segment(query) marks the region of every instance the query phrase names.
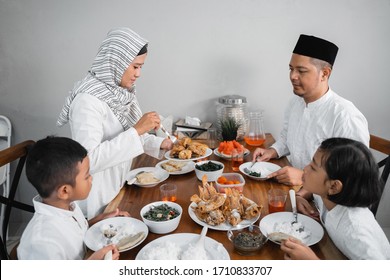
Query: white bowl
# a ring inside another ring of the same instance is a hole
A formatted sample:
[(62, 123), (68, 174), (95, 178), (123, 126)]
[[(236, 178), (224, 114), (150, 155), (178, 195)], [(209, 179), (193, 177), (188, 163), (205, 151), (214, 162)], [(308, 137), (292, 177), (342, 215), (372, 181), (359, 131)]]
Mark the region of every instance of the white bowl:
[[(163, 234), (171, 232), (175, 230), (178, 226), (179, 225), (182, 214), (182, 207), (178, 204), (173, 202), (165, 201), (158, 201), (149, 204), (143, 207), (140, 212), (141, 217), (143, 221), (148, 227), (151, 233), (152, 232), (158, 234)], [(175, 209), (180, 213), (179, 216), (174, 218), (175, 219), (164, 221), (154, 221), (144, 218), (144, 214), (150, 210), (152, 208), (163, 204), (167, 204), (170, 208), (171, 207)]]
[[(196, 163), (195, 166), (195, 172), (198, 179), (201, 180), (204, 175), (207, 175), (207, 180), (208, 182), (215, 181), (222, 175), (224, 169), (224, 165), (222, 162), (211, 160), (204, 160), (206, 161), (201, 161)], [(198, 169), (197, 166), (204, 165), (202, 164), (206, 164), (211, 161), (213, 163), (221, 165), (222, 167), (221, 169), (214, 171), (203, 171)]]

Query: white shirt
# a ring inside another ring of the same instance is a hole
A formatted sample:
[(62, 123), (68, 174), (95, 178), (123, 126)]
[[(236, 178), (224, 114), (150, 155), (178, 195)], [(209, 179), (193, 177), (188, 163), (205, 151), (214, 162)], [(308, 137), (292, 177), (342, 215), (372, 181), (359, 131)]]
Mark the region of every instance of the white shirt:
[(31, 219), (23, 233), (17, 251), (18, 259), (23, 260), (78, 260), (83, 259), (85, 255), (84, 237), (88, 228), (88, 224), (81, 210), (76, 203), (71, 203), (72, 210), (68, 211), (42, 203), (41, 196), (36, 196), (33, 200), (35, 211), (33, 218)]
[(86, 200), (78, 202), (85, 215), (90, 219), (103, 211), (105, 206), (116, 196), (126, 180), (126, 175), (130, 170), (133, 158), (143, 153), (146, 153), (157, 158), (161, 157), (160, 148), (161, 144), (164, 139), (147, 134), (140, 137), (135, 129), (131, 128), (125, 131), (119, 121), (113, 113), (106, 103), (91, 95), (85, 93), (81, 93), (76, 96), (71, 105), (69, 116), (72, 138), (77, 141), (87, 149), (90, 161), (90, 172), (93, 178), (92, 187), (90, 194)]
[(329, 212), (324, 205), (322, 199), (318, 195), (314, 195), (315, 202), (320, 212), (321, 221), (326, 229), (329, 236), (338, 248), (347, 258), (355, 260), (359, 259), (372, 260), (376, 259), (381, 260), (386, 259), (390, 259), (390, 245), (388, 240), (382, 229), (369, 209), (365, 207), (349, 207), (337, 205), (331, 210)]
[(342, 137), (360, 141), (369, 147), (369, 134), (367, 121), (361, 112), (349, 101), (341, 97), (329, 89), (327, 93), (319, 99), (313, 102), (306, 104), (303, 98), (295, 96), (291, 99), (289, 104), (286, 108), (283, 127), (280, 137), (272, 146), (277, 152), (279, 156), (290, 155), (289, 160), (292, 165), (297, 168), (302, 169), (311, 161), (314, 154), (323, 140), (333, 137)]

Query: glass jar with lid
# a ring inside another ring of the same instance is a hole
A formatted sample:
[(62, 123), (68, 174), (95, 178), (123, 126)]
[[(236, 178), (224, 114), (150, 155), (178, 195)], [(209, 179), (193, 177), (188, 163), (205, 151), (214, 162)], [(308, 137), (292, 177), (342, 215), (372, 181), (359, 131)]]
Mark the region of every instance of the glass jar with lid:
[(243, 140), (247, 129), (248, 123), (247, 102), (246, 97), (238, 95), (226, 95), (219, 98), (216, 105), (217, 115), (217, 130), (218, 138), (222, 140), (222, 133), (221, 122), (229, 118), (234, 120), (240, 124), (237, 133), (237, 140)]

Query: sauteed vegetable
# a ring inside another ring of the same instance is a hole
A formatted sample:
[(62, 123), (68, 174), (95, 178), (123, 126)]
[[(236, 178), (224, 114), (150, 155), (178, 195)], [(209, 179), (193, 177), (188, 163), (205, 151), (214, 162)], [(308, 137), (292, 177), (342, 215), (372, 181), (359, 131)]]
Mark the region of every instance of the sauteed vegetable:
[(179, 216), (180, 213), (175, 209), (171, 207), (170, 208), (166, 203), (153, 207), (151, 207), (149, 211), (148, 211), (142, 216), (146, 219), (153, 221), (165, 221), (173, 219)]

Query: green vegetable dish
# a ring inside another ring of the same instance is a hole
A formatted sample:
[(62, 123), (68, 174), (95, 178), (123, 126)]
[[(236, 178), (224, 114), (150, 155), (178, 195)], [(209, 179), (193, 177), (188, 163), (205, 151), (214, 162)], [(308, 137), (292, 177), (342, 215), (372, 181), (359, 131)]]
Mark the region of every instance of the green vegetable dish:
[(221, 169), (224, 167), (220, 164), (214, 163), (211, 161), (208, 162), (200, 165), (197, 164), (195, 167), (199, 170), (204, 171), (216, 171)]
[(252, 171), (248, 173), (248, 175), (256, 177), (261, 177), (261, 173), (260, 172), (256, 172)]
[(166, 203), (153, 207), (151, 207), (149, 211), (146, 212), (143, 216), (145, 219), (153, 221), (166, 221), (171, 220), (179, 216), (180, 214), (177, 210), (171, 207), (170, 208)]

